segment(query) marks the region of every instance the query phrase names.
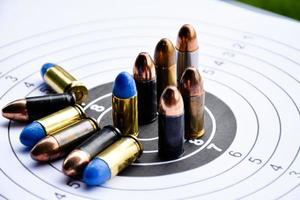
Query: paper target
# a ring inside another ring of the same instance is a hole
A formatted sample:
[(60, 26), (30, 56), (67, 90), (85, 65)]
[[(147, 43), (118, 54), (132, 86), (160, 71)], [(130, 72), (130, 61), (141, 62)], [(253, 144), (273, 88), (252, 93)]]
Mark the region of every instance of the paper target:
[(300, 55), (300, 50), (290, 45), (256, 34), (195, 19), (143, 17), (135, 18), (127, 17), (102, 20), (65, 27), (29, 37), (5, 45), (0, 48), (1, 54), (0, 65), (1, 107), (13, 99), (43, 94), (48, 92), (39, 73), (40, 68), (44, 62), (55, 62), (68, 70), (76, 77), (86, 83), (90, 90), (89, 98), (84, 107), (88, 114), (96, 118), (102, 126), (111, 123), (111, 83), (120, 71), (132, 71), (134, 60), (139, 52), (146, 51), (152, 55), (156, 44), (161, 37), (170, 37), (174, 42), (180, 25), (189, 22), (196, 28), (200, 48), (199, 67), (203, 74), (206, 93), (205, 110), (205, 121), (206, 133), (203, 138), (185, 142), (185, 153), (180, 159), (169, 161), (160, 161), (157, 156), (157, 122), (140, 128), (139, 137), (144, 145), (145, 151), (141, 158), (126, 170), (100, 187), (88, 188), (79, 180), (71, 179), (63, 175), (61, 170), (62, 160), (46, 164), (39, 164), (32, 160), (27, 150), (19, 143), (19, 134), (25, 125), (1, 119), (0, 154), (2, 159), (0, 173), (2, 184), (10, 186), (8, 190), (0, 192), (3, 199), (8, 198), (6, 194), (14, 192), (23, 195), (24, 199), (119, 199), (120, 197), (138, 199), (161, 197), (168, 199), (179, 199), (196, 198), (211, 199), (229, 197), (233, 199), (246, 198), (258, 199), (267, 197), (271, 199), (282, 198), (294, 193), (299, 194), (300, 172), (299, 141), (300, 120), (299, 116), (300, 96), (300, 63), (289, 55)]

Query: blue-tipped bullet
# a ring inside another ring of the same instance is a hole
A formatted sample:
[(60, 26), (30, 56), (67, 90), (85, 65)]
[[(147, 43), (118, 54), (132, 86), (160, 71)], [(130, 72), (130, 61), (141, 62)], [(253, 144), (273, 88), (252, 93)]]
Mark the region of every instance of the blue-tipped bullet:
[(43, 65), (40, 72), (41, 72), (41, 76), (44, 77), (45, 73), (46, 75), (47, 70), (55, 66), (55, 64), (51, 63), (47, 63)]
[(111, 178), (111, 172), (109, 167), (105, 161), (99, 158), (95, 158), (88, 164), (84, 171), (83, 177), (83, 181), (88, 185), (94, 186), (95, 185), (101, 185)]
[(45, 130), (41, 124), (39, 122), (35, 121), (25, 127), (22, 131), (20, 135), (20, 140), (22, 144), (29, 147), (33, 147), (39, 140), (46, 136), (46, 134)]
[(137, 91), (134, 79), (129, 73), (125, 72), (121, 72), (116, 78), (113, 85), (112, 100), (112, 114), (113, 122), (114, 126), (120, 130), (123, 135), (133, 135), (138, 136), (138, 112), (137, 95)]
[(34, 121), (25, 127), (22, 131), (20, 135), (20, 142), (24, 145), (29, 147), (33, 147), (37, 142), (43, 138), (48, 135), (52, 135), (59, 131), (72, 125), (85, 117), (85, 114), (83, 110), (79, 105), (74, 105), (76, 106), (70, 106), (38, 120)]
[(127, 99), (137, 95), (137, 92), (135, 82), (132, 76), (127, 72), (123, 72), (119, 73), (115, 80), (113, 87), (113, 95), (121, 99)]
[(94, 186), (97, 185), (101, 185), (124, 169), (132, 163), (142, 154), (143, 150), (141, 143), (137, 139), (136, 137), (132, 136), (124, 136), (119, 140), (114, 143), (101, 152), (88, 164), (83, 173), (83, 181), (88, 185)]

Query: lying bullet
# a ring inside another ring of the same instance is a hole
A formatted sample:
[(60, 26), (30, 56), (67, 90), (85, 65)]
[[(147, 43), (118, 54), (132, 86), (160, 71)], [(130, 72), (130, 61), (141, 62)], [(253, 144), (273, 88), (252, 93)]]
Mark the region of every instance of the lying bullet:
[(66, 158), (63, 163), (63, 173), (69, 176), (78, 176), (82, 174), (83, 170), (86, 166), (91, 160), (92, 159), (103, 150), (121, 137), (121, 132), (116, 128), (112, 126), (108, 125), (109, 126), (104, 126), (101, 130), (97, 131), (94, 135), (89, 138), (82, 144), (77, 148), (70, 153)]
[(22, 99), (16, 100), (6, 105), (2, 110), (2, 114), (5, 118), (16, 121), (24, 122), (29, 121), (33, 121), (39, 119), (52, 113), (62, 109), (62, 108), (75, 105), (75, 96), (72, 94), (65, 93), (63, 94), (53, 94), (41, 96), (29, 97)]
[(132, 163), (141, 155), (143, 150), (140, 142), (133, 136), (125, 136), (120, 139), (111, 145), (95, 157), (87, 166), (84, 171), (83, 176), (83, 181), (88, 185), (101, 185), (124, 169)]
[(48, 135), (52, 135), (65, 128), (77, 122), (82, 119), (86, 116), (83, 110), (79, 105), (74, 105), (76, 106), (70, 106), (58, 111), (38, 120), (34, 121), (25, 127), (22, 131), (20, 135), (20, 142), (24, 145), (29, 147), (33, 147), (39, 140)]
[(74, 78), (74, 77), (61, 67), (55, 64), (49, 63), (47, 63), (42, 66), (41, 70), (41, 74), (46, 83), (55, 91), (58, 93), (74, 93), (76, 98), (76, 103), (80, 103), (84, 102), (88, 94), (88, 91), (85, 85), (79, 81)]
[(197, 35), (195, 30), (191, 25), (187, 24), (184, 24), (179, 31), (177, 39), (176, 50), (177, 48), (177, 79), (179, 84), (179, 80), (180, 81), (182, 74), (187, 67), (190, 66), (198, 67), (198, 48)]
[(59, 158), (65, 155), (81, 143), (99, 129), (97, 122), (91, 118), (86, 118), (60, 131), (53, 135), (48, 136), (42, 139), (32, 148), (31, 153), (31, 157), (35, 160), (39, 161), (46, 162)]
[(184, 102), (185, 116), (185, 139), (193, 139), (201, 137), (205, 133), (204, 124), (204, 108), (205, 92), (203, 88), (203, 80), (199, 72), (196, 68), (192, 67), (188, 67), (184, 72), (181, 79), (180, 84), (180, 91), (183, 97)]
[(169, 160), (177, 158), (181, 156), (183, 152), (184, 136), (184, 106), (182, 97), (178, 89), (174, 86), (168, 86), (164, 91), (162, 95), (160, 100), (158, 122), (158, 147), (159, 155), (162, 159)]
[(177, 82), (176, 61), (176, 56), (175, 49), (172, 43), (169, 39), (165, 38), (164, 38), (160, 40), (156, 46), (154, 54), (154, 61), (156, 65), (157, 87), (157, 104), (159, 104), (159, 101), (162, 93), (167, 86), (172, 85), (177, 86)]
[(138, 120), (139, 124), (147, 124), (153, 122), (157, 117), (157, 106), (156, 87), (156, 83), (155, 66), (153, 61), (151, 57), (148, 53), (142, 52), (137, 56), (133, 70), (133, 74), (135, 81), (137, 89), (138, 101)]
[(113, 85), (112, 98), (112, 111), (113, 125), (119, 129), (123, 135), (133, 135), (138, 136), (138, 121), (137, 92), (135, 82), (131, 75), (126, 72), (121, 72), (117, 76)]

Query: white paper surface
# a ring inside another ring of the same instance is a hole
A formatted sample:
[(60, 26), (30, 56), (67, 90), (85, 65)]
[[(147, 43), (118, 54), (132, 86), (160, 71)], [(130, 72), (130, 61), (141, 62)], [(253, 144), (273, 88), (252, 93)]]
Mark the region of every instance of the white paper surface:
[[(299, 114), (300, 102), (300, 26), (298, 22), (258, 13), (218, 1), (206, 0), (198, 1), (194, 0), (188, 1), (171, 0), (163, 1), (76, 1), (72, 0), (57, 1), (5, 1), (1, 0), (0, 5), (0, 107), (11, 101), (29, 95), (37, 95), (41, 94), (38, 88), (43, 81), (39, 73), (40, 67), (47, 62), (54, 62), (69, 70), (90, 88), (112, 81), (121, 70), (131, 71), (135, 58), (139, 52), (146, 51), (152, 55), (156, 44), (162, 37), (168, 37), (175, 43), (178, 30), (184, 23), (190, 23), (196, 28), (200, 50), (199, 64), (205, 79), (205, 90), (215, 95), (227, 104), (233, 112), (237, 122), (236, 136), (230, 147), (217, 158), (201, 167), (186, 171), (162, 176), (142, 177), (134, 177), (118, 176), (109, 181), (102, 187), (88, 188), (80, 181), (70, 180), (61, 173), (61, 160), (50, 164), (40, 165), (31, 159), (29, 154), (19, 142), (19, 134), (25, 124), (10, 123), (1, 116), (0, 153), (0, 196), (4, 199), (118, 199), (122, 198), (143, 199), (163, 198), (168, 199), (278, 199), (300, 199), (300, 157), (299, 153), (300, 143), (300, 118)], [(212, 150), (218, 151), (218, 148), (208, 144)]]

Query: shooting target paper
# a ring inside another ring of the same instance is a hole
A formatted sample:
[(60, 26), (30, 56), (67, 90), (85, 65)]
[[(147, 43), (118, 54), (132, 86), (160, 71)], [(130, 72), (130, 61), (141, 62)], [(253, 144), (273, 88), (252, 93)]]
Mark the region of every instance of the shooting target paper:
[(128, 199), (300, 199), (300, 114), (300, 26), (298, 22), (255, 12), (219, 1), (198, 0), (184, 1), (176, 0), (154, 1), (92, 1), (63, 0), (45, 1), (5, 1), (0, 2), (0, 104), (1, 108), (11, 101), (30, 96), (42, 95), (51, 92), (44, 82), (40, 74), (41, 65), (48, 62), (57, 63), (89, 87), (89, 98), (83, 105), (87, 113), (98, 121), (102, 127), (112, 123), (111, 108), (111, 97), (112, 83), (118, 73), (124, 71), (132, 72), (135, 59), (139, 52), (147, 52), (153, 55), (155, 46), (160, 39), (167, 37), (175, 44), (178, 31), (183, 24), (192, 24), (197, 32), (199, 47), (199, 70), (203, 74), (206, 94), (205, 103), (205, 135), (199, 139), (185, 141), (183, 155), (179, 159), (166, 161), (159, 159), (157, 152), (158, 140), (157, 121), (147, 125), (139, 127), (140, 133), (139, 137), (144, 147), (144, 153), (137, 161), (102, 186), (88, 187), (79, 179), (72, 179), (62, 173), (62, 159), (53, 162), (41, 164), (31, 159), (29, 151), (19, 142), (19, 135), (26, 124), (11, 121), (0, 117), (0, 199)]

